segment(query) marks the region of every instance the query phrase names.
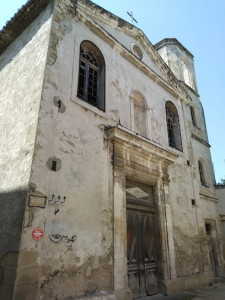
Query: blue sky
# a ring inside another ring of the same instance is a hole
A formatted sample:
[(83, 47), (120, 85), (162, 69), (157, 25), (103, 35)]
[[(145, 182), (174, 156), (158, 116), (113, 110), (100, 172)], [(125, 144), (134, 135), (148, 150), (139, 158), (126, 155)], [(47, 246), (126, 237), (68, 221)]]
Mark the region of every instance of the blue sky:
[[(225, 178), (225, 81), (225, 21), (225, 0), (159, 0), (155, 1), (151, 0), (115, 0), (111, 1), (101, 0), (95, 0), (94, 2), (113, 13), (131, 23), (131, 20), (126, 11), (132, 11), (135, 18), (139, 24), (134, 24), (142, 30), (153, 45), (164, 38), (177, 38), (194, 56), (196, 74), (199, 94), (204, 108), (209, 139), (216, 178), (217, 182), (221, 178)], [(27, 0), (7, 0), (1, 2), (0, 24), (1, 29), (5, 24)]]

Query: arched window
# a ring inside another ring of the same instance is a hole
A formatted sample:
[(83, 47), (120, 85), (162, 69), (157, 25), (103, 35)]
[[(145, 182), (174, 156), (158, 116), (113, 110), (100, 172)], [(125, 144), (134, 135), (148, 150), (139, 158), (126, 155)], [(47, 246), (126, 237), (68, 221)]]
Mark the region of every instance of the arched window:
[(134, 119), (134, 131), (139, 134), (146, 137), (147, 136), (146, 127), (146, 108), (145, 101), (143, 97), (140, 93), (136, 92), (133, 95), (133, 101)]
[(181, 60), (183, 75), (183, 79), (186, 84), (192, 88), (193, 88), (193, 82), (191, 74), (187, 64), (182, 58)]
[(169, 146), (170, 146), (179, 150), (182, 151), (182, 143), (180, 129), (179, 118), (177, 110), (175, 106), (171, 101), (167, 101), (166, 104), (166, 112), (167, 126), (168, 134)]
[(198, 166), (199, 170), (200, 181), (202, 185), (206, 185), (205, 177), (204, 168), (202, 161), (199, 160), (198, 162)]
[(105, 108), (105, 64), (103, 56), (99, 49), (92, 43), (88, 41), (81, 42), (80, 51), (80, 60), (79, 71), (78, 90), (78, 94), (77, 92), (78, 97), (87, 102), (97, 107), (102, 110), (106, 109)]
[(191, 105), (190, 107), (190, 111), (191, 115), (192, 123), (194, 126), (198, 126), (196, 124), (196, 119), (195, 110)]

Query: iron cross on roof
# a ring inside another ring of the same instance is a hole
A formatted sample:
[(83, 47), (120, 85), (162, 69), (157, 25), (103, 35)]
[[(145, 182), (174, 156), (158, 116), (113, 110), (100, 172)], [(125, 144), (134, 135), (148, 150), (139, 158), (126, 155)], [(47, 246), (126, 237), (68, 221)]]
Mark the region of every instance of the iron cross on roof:
[(133, 16), (133, 13), (131, 12), (129, 13), (128, 11), (127, 13), (131, 18), (133, 23), (134, 20), (136, 23), (138, 23)]

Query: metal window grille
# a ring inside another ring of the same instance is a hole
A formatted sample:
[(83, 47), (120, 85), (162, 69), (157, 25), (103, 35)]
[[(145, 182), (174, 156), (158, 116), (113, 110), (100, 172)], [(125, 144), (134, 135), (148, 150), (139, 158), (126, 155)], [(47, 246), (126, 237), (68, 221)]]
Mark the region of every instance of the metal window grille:
[(97, 104), (98, 90), (99, 71), (99, 67), (98, 62), (93, 53), (87, 49), (83, 47), (81, 47), (80, 62), (79, 75), (78, 92), (78, 96), (82, 98), (82, 99), (95, 105)]
[(176, 147), (175, 131), (175, 127), (174, 129), (175, 123), (176, 115), (171, 112), (167, 107), (166, 109), (167, 123), (168, 133), (169, 145), (172, 147)]

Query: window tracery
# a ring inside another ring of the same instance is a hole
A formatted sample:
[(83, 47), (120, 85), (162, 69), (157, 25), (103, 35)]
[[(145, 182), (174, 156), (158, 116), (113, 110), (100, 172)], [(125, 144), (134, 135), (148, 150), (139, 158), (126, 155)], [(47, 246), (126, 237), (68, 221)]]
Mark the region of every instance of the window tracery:
[(105, 109), (104, 92), (104, 80), (105, 82), (104, 73), (105, 66), (104, 59), (99, 49), (91, 42), (86, 41), (81, 44), (80, 49), (80, 60), (79, 71), (78, 90), (78, 94), (77, 92), (78, 97), (87, 102), (103, 110)]

